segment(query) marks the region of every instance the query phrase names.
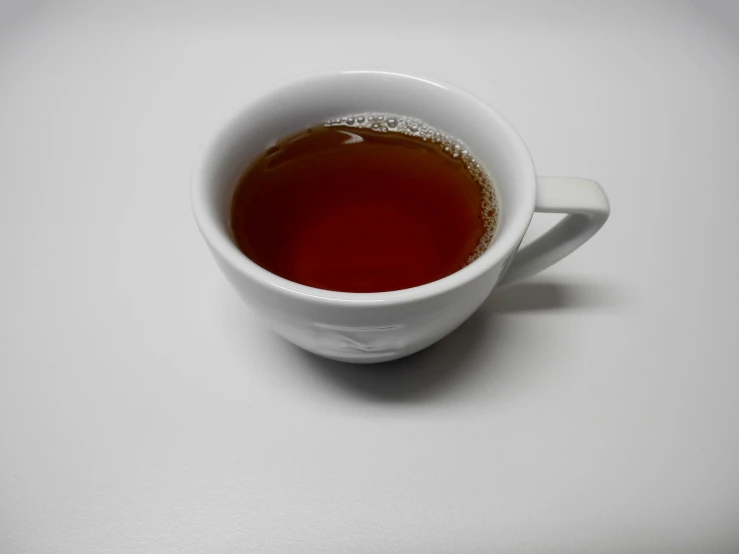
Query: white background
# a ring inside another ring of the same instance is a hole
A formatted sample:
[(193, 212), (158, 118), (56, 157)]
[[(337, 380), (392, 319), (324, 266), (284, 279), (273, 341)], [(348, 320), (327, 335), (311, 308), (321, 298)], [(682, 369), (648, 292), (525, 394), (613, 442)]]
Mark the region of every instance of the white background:
[[(732, 3), (545, 3), (278, 1), (255, 2), (0, 2), (0, 553), (252, 552), (383, 553), (739, 552), (739, 355), (737, 351), (739, 193), (739, 9)], [(294, 348), (264, 328), (238, 300), (214, 265), (189, 213), (189, 176), (199, 145), (217, 121), (255, 96), (297, 76), (323, 69), (384, 69), (426, 75), (464, 87), (502, 110), (527, 141), (540, 173), (597, 178), (611, 195), (612, 219), (589, 244), (538, 278), (492, 297), (458, 332), (421, 354), (386, 366), (356, 367), (324, 361)]]

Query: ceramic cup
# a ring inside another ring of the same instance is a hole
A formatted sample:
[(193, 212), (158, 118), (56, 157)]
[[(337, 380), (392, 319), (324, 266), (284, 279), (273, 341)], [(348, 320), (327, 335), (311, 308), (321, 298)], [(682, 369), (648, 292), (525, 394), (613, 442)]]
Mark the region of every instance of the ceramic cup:
[[(289, 341), (320, 356), (350, 362), (367, 363), (391, 360), (420, 351), (454, 330), (478, 308), (496, 285), (504, 285), (537, 273), (575, 250), (597, 232), (609, 215), (609, 202), (599, 183), (584, 179), (537, 177), (530, 154), (520, 136), (498, 112), (479, 99), (452, 86), (409, 75), (364, 71), (325, 74), (306, 78), (279, 88), (250, 104), (230, 118), (202, 148), (192, 180), (191, 198), (195, 219), (218, 266), (246, 304), (263, 319), (266, 324)], [(250, 161), (281, 137), (331, 118), (362, 112), (383, 112), (415, 117), (463, 141), (493, 177), (501, 210), (496, 239), (478, 259), (455, 273), (437, 281), (409, 289), (379, 293), (345, 293), (312, 288), (281, 278), (251, 261), (237, 247), (229, 231), (229, 204), (237, 180)], [(535, 211), (567, 214), (561, 222), (531, 244), (518, 249)]]

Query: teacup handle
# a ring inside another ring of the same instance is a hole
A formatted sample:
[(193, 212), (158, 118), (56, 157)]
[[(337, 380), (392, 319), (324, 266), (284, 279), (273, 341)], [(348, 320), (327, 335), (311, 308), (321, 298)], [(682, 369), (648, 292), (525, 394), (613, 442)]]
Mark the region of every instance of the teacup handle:
[(538, 273), (571, 253), (592, 237), (605, 223), (610, 213), (610, 207), (608, 199), (600, 184), (592, 180), (577, 178), (538, 177), (535, 212), (568, 214), (564, 219), (543, 235), (517, 252), (509, 268), (500, 281), (498, 285), (506, 285)]

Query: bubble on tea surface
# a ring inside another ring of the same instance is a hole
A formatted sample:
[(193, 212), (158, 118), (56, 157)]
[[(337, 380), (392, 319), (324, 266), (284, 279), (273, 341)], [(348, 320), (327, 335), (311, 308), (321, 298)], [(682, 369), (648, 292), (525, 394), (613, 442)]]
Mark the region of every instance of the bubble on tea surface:
[(488, 173), (463, 142), (450, 136), (419, 119), (392, 114), (378, 113), (362, 113), (327, 120), (325, 126), (343, 126), (368, 129), (378, 132), (397, 132), (431, 142), (437, 146), (442, 155), (446, 155), (463, 165), (481, 189), (481, 197), (480, 216), (483, 221), (484, 232), (476, 247), (467, 260), (467, 265), (475, 260), (487, 249), (494, 239), (497, 229), (499, 209), (495, 188), (492, 180)]

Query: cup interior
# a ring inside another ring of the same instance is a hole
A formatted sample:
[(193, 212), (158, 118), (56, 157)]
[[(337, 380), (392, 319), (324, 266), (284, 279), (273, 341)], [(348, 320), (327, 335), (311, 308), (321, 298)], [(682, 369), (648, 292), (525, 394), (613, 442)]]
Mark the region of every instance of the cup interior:
[(315, 289), (285, 280), (256, 265), (239, 251), (231, 238), (228, 218), (230, 201), (238, 179), (250, 162), (280, 138), (334, 117), (365, 112), (383, 112), (418, 118), (465, 143), (478, 161), (482, 163), (493, 180), (500, 209), (496, 239), (475, 262), (448, 277), (410, 290), (451, 286), (502, 260), (517, 247), (527, 228), (534, 209), (536, 180), (532, 160), (521, 138), (500, 114), (479, 99), (458, 89), (421, 78), (389, 73), (369, 72), (344, 72), (310, 77), (285, 86), (258, 100), (230, 119), (203, 148), (198, 166), (193, 177), (193, 209), (199, 225), (210, 246), (245, 270), (282, 288), (327, 297), (381, 297), (405, 292), (371, 293), (340, 293)]

